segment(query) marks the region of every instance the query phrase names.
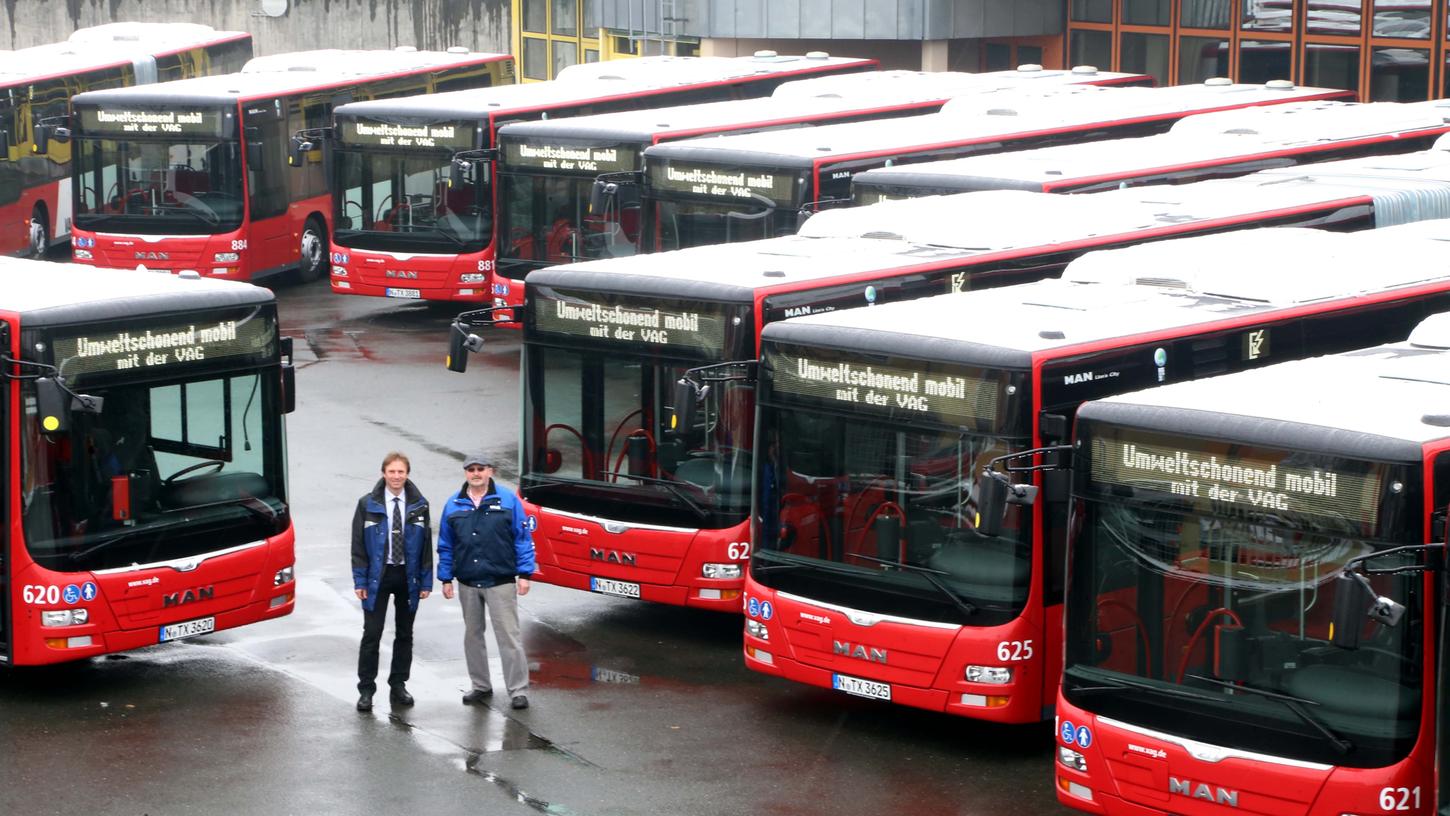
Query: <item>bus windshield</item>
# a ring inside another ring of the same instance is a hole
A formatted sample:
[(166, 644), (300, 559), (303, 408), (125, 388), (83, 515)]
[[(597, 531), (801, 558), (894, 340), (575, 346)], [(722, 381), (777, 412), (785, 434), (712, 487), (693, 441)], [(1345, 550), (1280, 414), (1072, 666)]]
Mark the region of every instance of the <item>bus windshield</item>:
[(674, 383), (697, 363), (672, 362), (615, 352), (531, 346), (526, 351), (526, 416), (523, 486), (526, 497), (558, 509), (636, 522), (695, 528), (723, 528), (744, 521), (749, 509), (754, 390), (747, 382), (725, 382), (712, 387), (691, 428), (680, 431), (666, 430)]
[(680, 198), (657, 198), (652, 203), (655, 224), (658, 231), (657, 251), (673, 250), (713, 244), (751, 241), (793, 234), (797, 231), (796, 211), (781, 209), (771, 202), (756, 198), (721, 201), (705, 201)]
[[(1065, 696), (1076, 705), (1109, 717), (1216, 745), (1301, 760), (1353, 767), (1384, 767), (1405, 758), (1416, 741), (1420, 720), (1423, 653), (1423, 572), (1370, 575), (1375, 591), (1407, 607), (1406, 615), (1393, 627), (1364, 618), (1358, 649), (1332, 646), (1328, 631), (1338, 587), (1336, 580), (1350, 559), (1401, 544), (1422, 543), (1408, 531), (1385, 538), (1385, 528), (1411, 528), (1407, 468), (1366, 463), (1309, 461), (1297, 454), (1262, 456), (1244, 446), (1223, 445), (1206, 454), (1181, 448), (1159, 458), (1168, 445), (1150, 448), (1136, 435), (1132, 444), (1094, 439), (1091, 444), (1093, 482), (1075, 506), (1067, 610)], [(1195, 473), (1194, 481), (1145, 487), (1149, 467), (1160, 473)], [(1375, 569), (1408, 566), (1416, 556), (1402, 555), (1371, 561)], [(1100, 461), (1111, 456), (1124, 465)]]
[(408, 251), (454, 254), (480, 251), (490, 242), (493, 227), (492, 192), (487, 170), (477, 163), (468, 163), (462, 179), (450, 179), (451, 156), (434, 152), (403, 152), (341, 148), (335, 153), (334, 238), (339, 245), (365, 250)]
[(592, 177), (539, 174), (509, 173), (502, 175), (502, 197), (507, 215), (506, 240), (500, 250), (502, 256), (501, 271), (510, 278), (523, 279), (532, 268), (585, 260), (620, 257), (636, 254), (639, 237), (640, 209), (637, 185), (621, 185), (618, 209), (596, 216), (589, 213), (590, 199), (594, 181)]
[(68, 433), (42, 434), (33, 399), (24, 417), (22, 440), (22, 510), (27, 549), (39, 565), (64, 572), (115, 569), (182, 559), (256, 542), (285, 530), (289, 519), (285, 496), (282, 427), (279, 410), (279, 380), (274, 371), (255, 372), (152, 384), (125, 384), (110, 388), (87, 388), (85, 392), (104, 399), (100, 414), (75, 414)]
[(126, 141), (78, 138), (74, 168), (78, 180), (75, 222), (79, 228), (154, 234), (217, 234), (237, 229), (243, 220), (245, 199), (239, 145), (234, 141), (216, 139), (172, 142), (151, 140)]
[(913, 619), (974, 626), (998, 625), (1016, 617), (1025, 605), (1032, 575), (1032, 527), (1030, 514), (1012, 506), (1000, 537), (987, 537), (975, 532), (974, 479), (991, 458), (1029, 447), (1028, 439), (967, 433), (957, 430), (869, 420), (859, 416), (770, 405), (762, 408), (760, 430), (764, 442), (755, 512), (755, 554), (751, 565), (752, 577), (767, 587), (858, 610)]

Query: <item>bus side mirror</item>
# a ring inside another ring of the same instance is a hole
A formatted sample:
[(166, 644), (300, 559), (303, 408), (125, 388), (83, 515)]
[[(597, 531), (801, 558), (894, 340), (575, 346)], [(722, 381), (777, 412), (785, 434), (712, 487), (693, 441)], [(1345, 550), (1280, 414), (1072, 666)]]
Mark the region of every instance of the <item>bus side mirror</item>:
[(629, 476), (651, 476), (650, 436), (642, 431), (631, 434), (625, 438), (625, 445), (627, 464), (627, 472)]
[(0, 156), (6, 160), (10, 160), (10, 152), (12, 145), (9, 132), (4, 130), (0, 130)]
[(450, 327), (449, 353), (445, 363), (448, 370), (458, 373), (466, 372), (468, 363), (468, 353), (482, 351), (484, 340), (477, 335), (469, 332), (467, 326), (460, 322), (453, 322)]
[(46, 155), (48, 150), (53, 128), (52, 125), (36, 124), (33, 128), (32, 153), (38, 155)]
[(680, 439), (686, 437), (694, 430), (699, 402), (703, 399), (704, 391), (687, 379), (681, 378), (674, 384), (672, 396), (673, 412), (671, 413), (669, 431)]
[(313, 142), (300, 136), (295, 135), (290, 138), (288, 154), (288, 165), (294, 167), (302, 167), (306, 162), (308, 153), (316, 148)]
[(290, 337), (283, 337), (280, 342), (282, 389), (282, 404), (281, 409), (284, 414), (290, 414), (296, 410), (296, 373), (293, 356), (294, 340)]
[(64, 386), (63, 382), (55, 377), (43, 377), (36, 380), (37, 394), (37, 408), (39, 412), (41, 430), (48, 434), (58, 434), (67, 432), (71, 426), (71, 413), (76, 412), (94, 414), (102, 413), (104, 398), (94, 396), (74, 393)]
[(1337, 647), (1350, 650), (1358, 648), (1362, 626), (1366, 618), (1388, 627), (1397, 626), (1404, 615), (1405, 607), (1392, 599), (1377, 595), (1366, 576), (1346, 570), (1336, 580), (1336, 592), (1330, 627), (1330, 642)]
[(448, 183), (451, 188), (461, 187), (466, 183), (470, 162), (465, 159), (455, 157), (450, 161)]
[(1005, 517), (1006, 508), (1008, 504), (1027, 505), (1034, 504), (1039, 490), (1034, 484), (1012, 484), (1005, 474), (985, 467), (977, 482), (976, 489), (977, 514), (974, 527), (978, 534), (989, 537), (1000, 535)]
[(619, 185), (614, 182), (606, 181), (602, 179), (596, 179), (592, 184), (589, 203), (589, 215), (599, 216), (603, 215), (616, 204), (619, 194)]

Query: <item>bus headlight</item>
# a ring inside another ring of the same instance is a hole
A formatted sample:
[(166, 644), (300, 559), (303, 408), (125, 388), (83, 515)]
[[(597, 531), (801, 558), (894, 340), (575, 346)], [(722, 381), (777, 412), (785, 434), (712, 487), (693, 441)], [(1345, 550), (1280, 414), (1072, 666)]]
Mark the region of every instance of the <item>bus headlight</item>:
[(1013, 669), (1005, 667), (969, 665), (965, 667), (964, 679), (969, 682), (1000, 685), (1012, 683)]
[(768, 641), (769, 637), (768, 630), (765, 624), (753, 619), (746, 619), (745, 624), (745, 630), (747, 634), (755, 638)]
[(348, 277), (348, 270), (344, 267), (334, 265), (331, 269), (331, 275), (334, 277)]
[(465, 273), (460, 275), (459, 280), (460, 284), (481, 284), (486, 282), (486, 275), (482, 273)]
[(738, 579), (742, 577), (742, 571), (740, 565), (736, 564), (708, 563), (704, 563), (702, 569), (702, 573), (703, 577), (711, 579)]
[(276, 572), (274, 579), (274, 587), (279, 587), (294, 580), (294, 566), (290, 565)]
[(93, 259), (93, 255), (91, 251), (86, 249), (72, 248), (72, 254), (74, 259), (78, 259), (89, 260)]
[(79, 609), (42, 611), (41, 616), (41, 626), (46, 627), (55, 627), (81, 625), (88, 622), (88, 609), (81, 608)]
[(234, 263), (239, 261), (240, 257), (238, 252), (219, 252), (214, 254), (214, 263)]
[(1085, 773), (1088, 769), (1084, 755), (1074, 750), (1059, 745), (1057, 751), (1059, 764), (1074, 770)]

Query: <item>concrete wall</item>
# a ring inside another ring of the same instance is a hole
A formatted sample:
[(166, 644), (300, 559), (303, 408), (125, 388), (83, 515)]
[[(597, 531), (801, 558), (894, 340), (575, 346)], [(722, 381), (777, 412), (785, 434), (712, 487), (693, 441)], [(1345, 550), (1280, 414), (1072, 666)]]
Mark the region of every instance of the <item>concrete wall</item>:
[(1060, 34), (1064, 29), (1065, 4), (1060, 0), (668, 0), (597, 0), (603, 26), (622, 29), (636, 28), (704, 38), (749, 39), (776, 39), (938, 40), (991, 37), (1016, 37)]
[(63, 40), (79, 27), (129, 20), (152, 22), (183, 21), (204, 23), (219, 29), (249, 31), (258, 55), (319, 48), (386, 48), (409, 44), (422, 49), (441, 49), (458, 44), (477, 51), (509, 52), (509, 0), (4, 0), (0, 5), (0, 48), (10, 49)]

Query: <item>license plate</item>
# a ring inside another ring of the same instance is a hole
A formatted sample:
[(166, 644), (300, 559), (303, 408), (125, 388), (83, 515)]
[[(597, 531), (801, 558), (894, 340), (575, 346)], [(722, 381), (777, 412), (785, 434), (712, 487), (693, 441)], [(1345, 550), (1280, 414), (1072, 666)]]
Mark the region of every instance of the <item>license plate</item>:
[(852, 695), (886, 701), (891, 701), (891, 689), (889, 684), (872, 681), (839, 674), (832, 674), (833, 689)]
[(210, 633), (215, 630), (215, 617), (202, 618), (161, 627), (159, 633), (159, 642), (166, 642)]
[(385, 296), (392, 298), (421, 299), (421, 292), (419, 289), (397, 288), (389, 287), (385, 289)]
[(628, 598), (640, 599), (640, 584), (601, 578), (590, 577), (590, 589), (594, 592)]

